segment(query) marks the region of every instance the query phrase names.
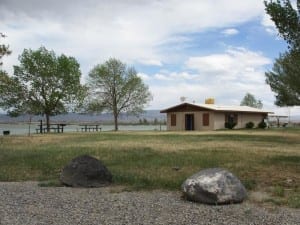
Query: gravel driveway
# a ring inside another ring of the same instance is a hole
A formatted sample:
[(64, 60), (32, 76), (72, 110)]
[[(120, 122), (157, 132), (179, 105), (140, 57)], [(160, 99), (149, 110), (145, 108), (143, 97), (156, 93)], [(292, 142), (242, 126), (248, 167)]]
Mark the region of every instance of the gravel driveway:
[(0, 225), (8, 225), (12, 224), (17, 225), (30, 225), (55, 224), (64, 225), (68, 224), (72, 225), (79, 224), (89, 225), (98, 224), (110, 224), (114, 225), (123, 224), (137, 225), (138, 224), (201, 224), (205, 225), (216, 224), (236, 225), (255, 224), (259, 225), (278, 224), (282, 225), (287, 224), (300, 224), (300, 210), (296, 209), (278, 208), (268, 210), (248, 202), (241, 204), (218, 206), (210, 206), (189, 202), (182, 200), (180, 192), (153, 191), (133, 192), (118, 192), (115, 187), (88, 189), (60, 187), (39, 187), (36, 182), (24, 182), (20, 183), (0, 183)]

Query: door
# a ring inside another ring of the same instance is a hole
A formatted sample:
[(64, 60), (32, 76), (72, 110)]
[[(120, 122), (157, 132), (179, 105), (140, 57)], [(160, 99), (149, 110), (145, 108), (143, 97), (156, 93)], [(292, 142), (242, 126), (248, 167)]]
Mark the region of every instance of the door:
[(194, 130), (194, 114), (186, 114), (185, 117), (185, 130)]

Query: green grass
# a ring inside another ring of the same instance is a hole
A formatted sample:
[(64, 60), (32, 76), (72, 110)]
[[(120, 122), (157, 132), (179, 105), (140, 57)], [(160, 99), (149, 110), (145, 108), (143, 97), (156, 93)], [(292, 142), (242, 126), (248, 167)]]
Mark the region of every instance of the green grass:
[(280, 186), (275, 186), (273, 189), (273, 195), (279, 197), (284, 197), (285, 193), (285, 191), (284, 187)]
[[(274, 197), (271, 202), (279, 198), (281, 202), (292, 207), (299, 207), (300, 167), (300, 133), (298, 129), (266, 131), (256, 130), (204, 132), (107, 132), (83, 134), (79, 133), (62, 134), (35, 135), (30, 137), (14, 136), (0, 137), (0, 181), (22, 181), (33, 180), (40, 181), (42, 186), (54, 186), (59, 185), (58, 181), (61, 169), (73, 158), (79, 155), (88, 154), (100, 159), (112, 173), (114, 183), (129, 186), (135, 189), (158, 189), (179, 190), (182, 183), (186, 178), (204, 168), (217, 167), (226, 168), (238, 176), (248, 190), (254, 191), (260, 189), (269, 191)], [(293, 190), (288, 192), (284, 189)]]
[(295, 193), (289, 196), (287, 201), (287, 205), (293, 208), (300, 208), (300, 195), (299, 193)]

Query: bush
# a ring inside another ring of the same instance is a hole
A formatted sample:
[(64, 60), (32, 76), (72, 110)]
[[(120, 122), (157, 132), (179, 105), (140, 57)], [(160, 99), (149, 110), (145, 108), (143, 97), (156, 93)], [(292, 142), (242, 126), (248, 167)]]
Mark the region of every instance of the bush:
[(258, 128), (265, 129), (267, 126), (267, 124), (263, 121), (262, 121), (258, 124)]
[(225, 128), (232, 129), (237, 125), (237, 123), (231, 122), (225, 122)]
[(254, 127), (254, 123), (250, 121), (251, 122), (246, 123), (246, 128), (248, 129), (252, 129)]
[(293, 208), (300, 208), (300, 194), (294, 193), (296, 194), (292, 194), (288, 199), (288, 206), (292, 207)]
[(284, 197), (285, 193), (285, 191), (283, 187), (281, 186), (277, 186), (273, 188), (273, 195), (279, 197)]
[(247, 190), (254, 190), (256, 188), (257, 184), (257, 182), (253, 179), (246, 179), (242, 181), (243, 184)]

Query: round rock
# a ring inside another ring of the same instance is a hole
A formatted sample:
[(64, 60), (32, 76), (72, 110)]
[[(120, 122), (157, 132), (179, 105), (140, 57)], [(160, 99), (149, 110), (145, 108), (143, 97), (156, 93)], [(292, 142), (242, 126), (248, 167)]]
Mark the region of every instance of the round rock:
[(112, 182), (112, 175), (105, 166), (102, 162), (97, 159), (87, 155), (83, 155), (75, 158), (68, 163), (63, 169), (61, 174), (60, 179), (62, 183), (68, 186), (75, 187), (100, 187), (108, 185)]
[(245, 188), (238, 178), (236, 177), (230, 172), (224, 169), (218, 168), (212, 168), (203, 170), (193, 175), (186, 180), (182, 185), (182, 189), (185, 196), (188, 200), (202, 203), (211, 204), (222, 204), (239, 203), (243, 201), (247, 196)]

